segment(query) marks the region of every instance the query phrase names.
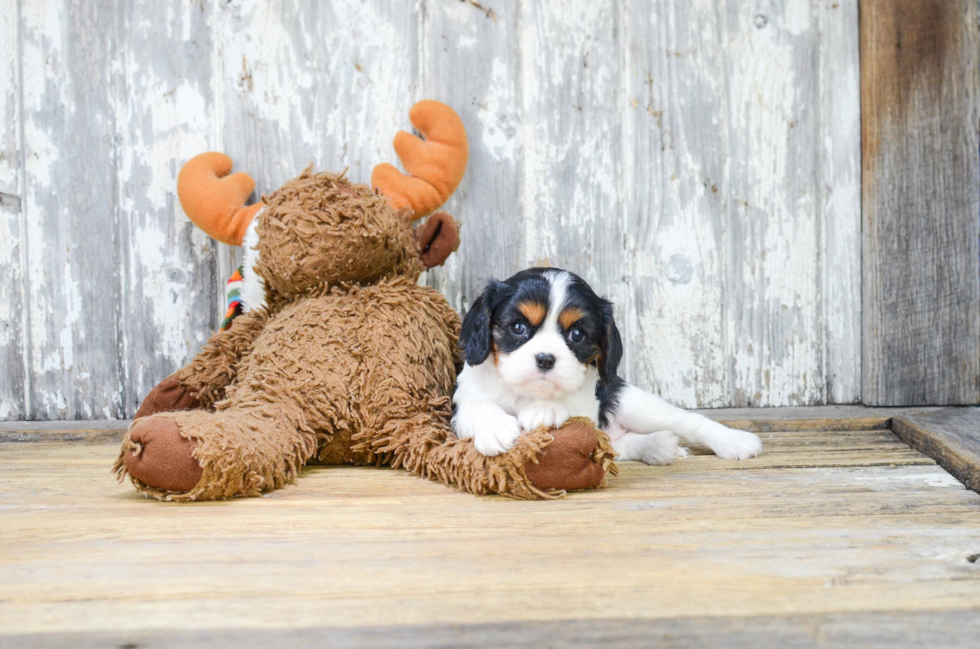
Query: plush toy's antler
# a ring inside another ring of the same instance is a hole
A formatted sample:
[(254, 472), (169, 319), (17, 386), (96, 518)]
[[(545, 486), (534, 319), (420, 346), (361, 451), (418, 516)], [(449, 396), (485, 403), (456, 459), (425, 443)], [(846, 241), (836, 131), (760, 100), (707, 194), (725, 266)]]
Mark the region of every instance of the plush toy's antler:
[(413, 219), (425, 217), (446, 202), (457, 187), (465, 172), (468, 156), (468, 142), (464, 126), (458, 115), (446, 105), (432, 100), (423, 100), (413, 106), (409, 115), (411, 122), (423, 136), (423, 140), (401, 130), (394, 139), (394, 148), (409, 175), (404, 175), (389, 163), (380, 164), (373, 170), (371, 184), (386, 198), (393, 209), (411, 208)]
[(177, 179), (178, 195), (184, 211), (194, 223), (213, 238), (230, 245), (241, 245), (248, 227), (256, 213), (265, 205), (261, 202), (245, 207), (244, 203), (252, 192), (255, 184), (250, 176), (242, 172), (228, 175), (232, 167), (232, 160), (226, 155), (214, 151), (195, 156), (183, 166)]

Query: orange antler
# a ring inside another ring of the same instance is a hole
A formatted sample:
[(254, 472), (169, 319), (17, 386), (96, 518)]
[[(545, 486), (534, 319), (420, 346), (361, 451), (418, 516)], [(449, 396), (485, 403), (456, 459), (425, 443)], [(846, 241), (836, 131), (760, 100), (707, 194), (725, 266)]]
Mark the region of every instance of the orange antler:
[(446, 105), (432, 100), (423, 100), (413, 106), (409, 115), (410, 121), (423, 136), (423, 140), (401, 130), (394, 139), (394, 149), (409, 175), (403, 174), (390, 164), (384, 163), (375, 167), (370, 183), (386, 198), (393, 209), (411, 208), (414, 220), (428, 215), (445, 203), (458, 186), (465, 172), (468, 156), (468, 142), (464, 126), (458, 115)]
[(252, 192), (255, 184), (252, 178), (243, 172), (228, 175), (232, 168), (232, 160), (226, 155), (214, 151), (195, 156), (182, 167), (177, 180), (178, 194), (183, 210), (194, 223), (213, 238), (230, 245), (241, 245), (248, 227), (257, 212), (265, 205), (261, 202), (246, 207), (244, 203)]

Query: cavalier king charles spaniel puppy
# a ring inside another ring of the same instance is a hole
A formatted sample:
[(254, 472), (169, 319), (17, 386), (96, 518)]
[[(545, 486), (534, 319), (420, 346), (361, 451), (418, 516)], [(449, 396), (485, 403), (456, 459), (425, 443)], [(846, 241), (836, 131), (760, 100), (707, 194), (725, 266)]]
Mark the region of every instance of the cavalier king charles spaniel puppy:
[(535, 267), (518, 273), (503, 283), (492, 279), (464, 317), (459, 344), (466, 360), (453, 396), (453, 428), (460, 439), (473, 438), (476, 449), (488, 456), (503, 453), (513, 445), (520, 434), (541, 427), (559, 427), (571, 416), (591, 417), (609, 436), (620, 461), (638, 460), (650, 464), (668, 464), (687, 454), (677, 441), (706, 446), (721, 458), (740, 459), (756, 456), (761, 450), (761, 440), (752, 433), (730, 429), (705, 417), (674, 407), (655, 395), (628, 384), (616, 375), (623, 351), (610, 302), (599, 297), (583, 279), (565, 270)]

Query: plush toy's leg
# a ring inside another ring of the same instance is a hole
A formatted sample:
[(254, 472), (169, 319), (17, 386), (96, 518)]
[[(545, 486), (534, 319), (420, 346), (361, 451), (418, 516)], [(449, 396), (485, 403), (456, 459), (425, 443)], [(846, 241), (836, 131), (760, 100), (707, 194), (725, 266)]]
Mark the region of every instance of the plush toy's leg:
[(596, 488), (605, 485), (606, 472), (616, 476), (619, 470), (613, 462), (615, 454), (608, 436), (596, 428), (590, 420), (577, 418), (550, 432), (555, 440), (542, 450), (534, 462), (526, 465), (527, 475), (532, 485), (539, 489), (547, 491), (570, 491)]
[(168, 492), (189, 492), (199, 483), (204, 471), (193, 454), (198, 445), (195, 439), (182, 437), (180, 426), (170, 417), (157, 416), (144, 419), (134, 424), (130, 430), (121, 455), (123, 470), (142, 485)]
[(525, 499), (543, 499), (557, 497), (568, 491), (599, 488), (606, 485), (606, 471), (614, 474), (618, 472), (613, 462), (614, 454), (607, 437), (586, 420), (575, 419), (554, 430), (539, 430), (520, 436), (514, 447), (505, 453), (491, 457), (484, 456), (475, 447), (471, 439), (461, 441), (453, 439), (428, 451), (414, 472), (455, 484), (465, 491), (476, 494), (493, 493)]
[(154, 498), (180, 501), (225, 499), (240, 496), (254, 496), (282, 486), (296, 476), (299, 470), (316, 451), (317, 437), (312, 431), (299, 430), (295, 419), (284, 416), (281, 410), (254, 408), (244, 410), (226, 409), (215, 412), (200, 411), (172, 412), (134, 421), (124, 442), (114, 470), (121, 480), (128, 474), (138, 490)]
[(574, 418), (557, 430), (539, 430), (521, 436), (508, 452), (492, 457), (483, 456), (474, 446), (471, 439), (457, 441), (449, 425), (448, 400), (427, 404), (420, 414), (409, 417), (387, 420), (380, 429), (367, 430), (354, 436), (355, 447), (371, 451), (379, 462), (397, 467), (401, 466), (415, 474), (455, 485), (464, 491), (476, 494), (494, 493), (525, 499), (541, 499), (559, 496), (565, 491), (596, 488), (605, 485), (606, 472), (616, 473), (613, 450), (607, 436), (595, 428), (588, 419)]

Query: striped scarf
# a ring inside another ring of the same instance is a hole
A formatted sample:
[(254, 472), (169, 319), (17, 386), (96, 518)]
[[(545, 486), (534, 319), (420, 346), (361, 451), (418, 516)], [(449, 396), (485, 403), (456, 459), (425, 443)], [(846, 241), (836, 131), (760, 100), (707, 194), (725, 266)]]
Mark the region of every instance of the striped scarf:
[(243, 312), (243, 306), (241, 296), (241, 290), (244, 283), (243, 275), (244, 267), (239, 267), (231, 276), (227, 282), (226, 288), (227, 304), (227, 309), (220, 326), (220, 330), (224, 331), (230, 328), (234, 319)]

